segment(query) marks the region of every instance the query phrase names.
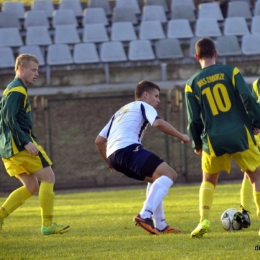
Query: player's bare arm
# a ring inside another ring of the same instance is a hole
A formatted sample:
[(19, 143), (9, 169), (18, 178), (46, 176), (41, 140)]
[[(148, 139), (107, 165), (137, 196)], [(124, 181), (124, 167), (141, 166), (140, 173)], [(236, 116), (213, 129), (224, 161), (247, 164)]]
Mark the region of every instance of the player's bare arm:
[(30, 142), (23, 147), (33, 156), (37, 156), (39, 152), (38, 148), (31, 142)]
[(186, 144), (186, 143), (190, 142), (190, 139), (188, 135), (184, 134), (181, 133), (170, 124), (169, 123), (162, 119), (156, 119), (153, 123), (153, 125), (152, 126), (157, 128), (159, 130), (169, 135), (176, 137), (182, 141), (182, 143)]
[(116, 170), (114, 169), (108, 164), (106, 154), (106, 149), (107, 139), (99, 135), (98, 135), (95, 141), (95, 144), (98, 151), (100, 155), (108, 166), (108, 168), (109, 168), (111, 172), (116, 172)]

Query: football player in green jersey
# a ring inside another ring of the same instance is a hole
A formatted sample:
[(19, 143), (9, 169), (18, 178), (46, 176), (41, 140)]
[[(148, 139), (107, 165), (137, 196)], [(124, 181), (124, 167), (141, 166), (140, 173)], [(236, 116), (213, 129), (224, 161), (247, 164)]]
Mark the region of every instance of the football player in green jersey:
[(243, 77), (237, 67), (215, 64), (217, 54), (214, 43), (211, 39), (203, 38), (197, 42), (195, 47), (196, 51), (195, 56), (201, 67), (187, 82), (185, 88), (185, 95), (187, 108), (188, 124), (187, 129), (192, 141), (192, 146), (196, 154), (202, 155), (202, 163), (203, 179), (201, 184), (199, 196), (200, 222), (196, 228), (191, 233), (191, 238), (195, 237), (199, 238), (209, 231), (210, 226), (209, 215), (213, 201), (214, 189), (217, 183), (220, 171), (230, 172), (231, 162), (232, 157), (244, 173), (245, 171), (253, 185), (258, 217), (260, 218), (260, 153), (254, 135), (253, 128), (260, 128), (260, 109)]
[[(17, 57), (15, 67), (15, 78), (7, 87), (3, 93), (0, 104), (0, 154), (7, 172), (11, 177), (14, 176), (21, 182), (23, 186), (13, 191), (0, 208), (0, 231), (1, 231), (4, 219), (10, 215), (15, 210), (22, 205), (30, 197), (39, 190), (39, 198), (41, 210), (42, 222), (41, 232), (43, 235), (60, 234), (68, 232), (71, 227), (60, 225), (52, 221), (53, 217), (53, 210), (54, 192), (53, 192), (55, 177), (51, 167), (52, 163), (42, 147), (39, 144), (32, 131), (32, 118), (30, 102), (27, 91), (27, 85), (33, 84), (38, 76), (38, 68), (39, 64), (38, 60), (35, 56), (28, 54), (22, 54)], [(38, 180), (42, 183), (39, 188)]]

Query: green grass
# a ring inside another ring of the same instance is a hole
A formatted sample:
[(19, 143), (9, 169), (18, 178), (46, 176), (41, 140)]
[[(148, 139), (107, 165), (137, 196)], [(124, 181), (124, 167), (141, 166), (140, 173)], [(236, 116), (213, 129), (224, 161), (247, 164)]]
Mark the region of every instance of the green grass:
[[(163, 259), (260, 259), (260, 250), (256, 252), (255, 247), (260, 245), (260, 239), (258, 232), (260, 226), (255, 213), (254, 204), (251, 216), (252, 224), (250, 228), (234, 232), (225, 232), (220, 224), (220, 215), (225, 209), (239, 206), (239, 196), (240, 184), (228, 185), (219, 184), (216, 189), (213, 207), (211, 213), (211, 232), (205, 235), (203, 239), (190, 239), (189, 235), (198, 223), (198, 194), (199, 186), (176, 186), (170, 189), (164, 203), (167, 223), (182, 230), (181, 234), (172, 234), (153, 236), (133, 224), (133, 216), (139, 212), (145, 198), (145, 188), (141, 188), (118, 190), (103, 190), (97, 191), (61, 193), (56, 194), (55, 207), (55, 215), (58, 223), (70, 224), (72, 228), (70, 232), (62, 235), (47, 236), (45, 237), (40, 234), (41, 221), (37, 195), (30, 199), (20, 208), (6, 219), (0, 237), (0, 259), (35, 259), (47, 260), (56, 259), (96, 259), (100, 260), (113, 259), (140, 259), (144, 260)], [(0, 200), (0, 205), (7, 196), (1, 195)]]

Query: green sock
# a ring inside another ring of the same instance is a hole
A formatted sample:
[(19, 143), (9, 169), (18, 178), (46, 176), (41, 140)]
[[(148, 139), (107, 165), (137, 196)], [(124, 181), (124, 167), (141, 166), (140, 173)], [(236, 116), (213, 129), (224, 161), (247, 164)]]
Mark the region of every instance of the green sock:
[(42, 182), (40, 186), (39, 193), (39, 198), (41, 210), (42, 224), (43, 226), (47, 227), (51, 226), (53, 218), (53, 214), (54, 196), (54, 191), (53, 193), (54, 183)]
[(25, 186), (23, 186), (13, 191), (9, 196), (1, 207), (0, 210), (0, 218), (4, 219), (5, 218), (12, 213), (12, 212), (25, 203), (26, 200), (32, 196), (32, 195), (29, 191)]
[(210, 211), (213, 201), (214, 189), (214, 185), (209, 182), (202, 182), (200, 189), (199, 198), (200, 216), (200, 222), (204, 220), (205, 219), (209, 219), (209, 215)]

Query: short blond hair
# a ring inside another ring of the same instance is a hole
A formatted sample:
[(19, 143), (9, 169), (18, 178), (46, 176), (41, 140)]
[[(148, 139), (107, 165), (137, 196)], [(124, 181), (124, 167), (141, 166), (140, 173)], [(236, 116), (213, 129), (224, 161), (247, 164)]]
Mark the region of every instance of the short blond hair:
[(36, 56), (35, 56), (31, 54), (23, 54), (19, 55), (16, 59), (15, 68), (15, 72), (17, 72), (19, 68), (19, 66), (21, 66), (26, 67), (30, 61), (34, 61), (35, 63), (39, 64), (39, 62)]

